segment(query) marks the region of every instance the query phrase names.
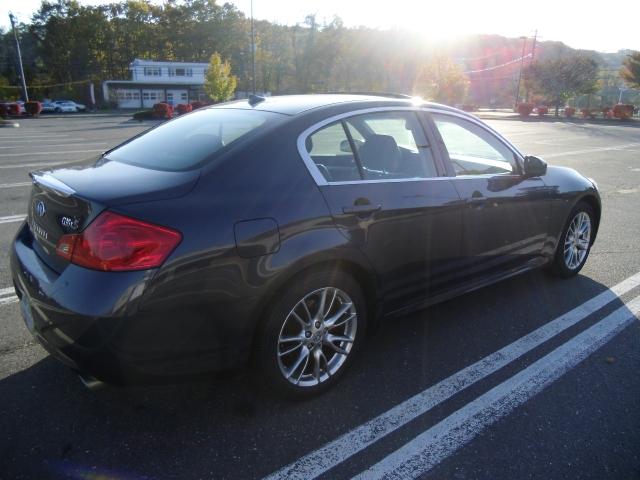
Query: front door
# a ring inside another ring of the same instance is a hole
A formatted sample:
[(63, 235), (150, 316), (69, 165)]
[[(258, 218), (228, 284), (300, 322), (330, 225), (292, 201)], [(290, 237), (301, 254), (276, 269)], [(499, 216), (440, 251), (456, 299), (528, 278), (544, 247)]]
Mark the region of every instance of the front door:
[(387, 311), (393, 311), (435, 292), (451, 278), (452, 268), (460, 252), (461, 203), (451, 179), (445, 177), (442, 168), (437, 165), (418, 116), (415, 111), (382, 111), (348, 117), (328, 125), (307, 137), (307, 152), (326, 181), (320, 188), (327, 201), (335, 222), (344, 234), (365, 253), (379, 275)]
[(167, 89), (167, 103), (174, 107), (179, 104), (184, 104), (188, 103), (187, 97), (187, 90), (183, 89)]
[(479, 123), (453, 115), (443, 113), (431, 114), (454, 175), (453, 182), (460, 196), (466, 203), (463, 215), (464, 235), (462, 246), (464, 261), (463, 267), (470, 275), (489, 275), (520, 267), (533, 260), (539, 259), (546, 237), (550, 212), (550, 205), (546, 186), (541, 178), (524, 176), (516, 153), (493, 133)]

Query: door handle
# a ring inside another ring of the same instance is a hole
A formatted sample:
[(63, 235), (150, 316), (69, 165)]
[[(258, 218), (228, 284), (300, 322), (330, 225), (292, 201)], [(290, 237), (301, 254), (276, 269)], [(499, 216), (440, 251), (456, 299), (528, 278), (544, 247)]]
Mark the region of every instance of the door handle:
[(381, 210), (382, 205), (365, 204), (363, 205), (355, 205), (347, 207), (343, 207), (342, 210), (344, 214), (354, 214), (358, 215), (361, 214), (372, 213)]
[(476, 208), (483, 208), (486, 204), (488, 200), (486, 196), (484, 196), (481, 192), (477, 191), (474, 191), (472, 195), (468, 200), (468, 203), (472, 206)]

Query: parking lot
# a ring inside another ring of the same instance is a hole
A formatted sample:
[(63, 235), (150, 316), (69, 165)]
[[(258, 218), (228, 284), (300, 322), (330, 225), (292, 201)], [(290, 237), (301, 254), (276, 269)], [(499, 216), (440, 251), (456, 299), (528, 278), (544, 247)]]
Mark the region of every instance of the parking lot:
[(411, 315), (387, 321), (370, 341), (341, 383), (329, 393), (305, 402), (282, 401), (253, 387), (246, 372), (183, 384), (86, 389), (72, 372), (46, 354), (24, 327), (11, 283), (7, 252), (26, 211), (30, 185), (28, 171), (97, 155), (151, 125), (128, 121), (128, 117), (78, 115), (24, 120), (19, 128), (0, 128), (0, 433), (0, 479), (39, 478), (189, 479), (194, 478), (354, 478), (520, 479), (529, 478), (640, 478), (640, 321), (631, 314), (640, 311), (640, 128), (635, 124), (497, 120), (487, 121), (524, 152), (541, 156), (551, 164), (573, 167), (598, 182), (603, 202), (602, 223), (590, 258), (579, 276), (565, 281), (534, 271)]

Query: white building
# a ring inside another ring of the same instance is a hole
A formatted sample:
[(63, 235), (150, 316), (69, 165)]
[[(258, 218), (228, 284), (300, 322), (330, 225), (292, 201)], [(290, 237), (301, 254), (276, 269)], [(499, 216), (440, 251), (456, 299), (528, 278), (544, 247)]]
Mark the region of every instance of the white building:
[(167, 62), (135, 59), (129, 66), (131, 73), (131, 80), (109, 80), (103, 82), (103, 96), (106, 102), (117, 102), (118, 108), (129, 108), (133, 109), (148, 108), (159, 102), (165, 102), (174, 106), (181, 103), (187, 103), (197, 100), (205, 100), (206, 96), (203, 89), (205, 73), (208, 68), (208, 63)]

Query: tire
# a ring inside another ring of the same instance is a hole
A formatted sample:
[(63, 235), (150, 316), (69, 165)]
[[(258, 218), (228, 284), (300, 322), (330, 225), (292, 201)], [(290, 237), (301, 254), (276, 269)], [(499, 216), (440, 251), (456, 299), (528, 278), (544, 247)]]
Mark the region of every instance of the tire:
[[(258, 383), (282, 396), (295, 399), (302, 399), (322, 393), (337, 383), (351, 364), (365, 338), (367, 310), (361, 288), (351, 276), (341, 270), (320, 270), (298, 276), (280, 291), (280, 296), (269, 310), (261, 327), (258, 331), (255, 343), (254, 367), (259, 376)], [(324, 315), (319, 314), (324, 296)]]
[(57, 113), (61, 113), (62, 109), (61, 111), (61, 108), (58, 107), (57, 109), (56, 107), (54, 111)]
[[(595, 218), (593, 208), (585, 202), (579, 202), (572, 210), (568, 217), (561, 234), (554, 258), (550, 266), (549, 271), (555, 275), (564, 278), (569, 278), (578, 274), (586, 262), (592, 245), (594, 236)], [(586, 221), (588, 225), (587, 235), (581, 234), (578, 237), (572, 236), (576, 227), (580, 233), (583, 229)], [(572, 251), (567, 250), (565, 255), (566, 248)]]

